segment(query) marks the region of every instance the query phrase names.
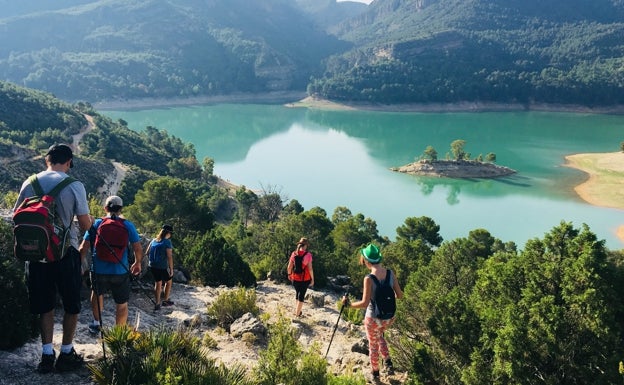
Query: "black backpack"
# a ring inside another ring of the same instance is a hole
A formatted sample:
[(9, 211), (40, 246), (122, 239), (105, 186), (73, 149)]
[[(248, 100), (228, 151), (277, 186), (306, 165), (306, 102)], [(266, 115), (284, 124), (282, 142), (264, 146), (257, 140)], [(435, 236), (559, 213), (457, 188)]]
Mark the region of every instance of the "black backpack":
[(302, 255), (295, 254), (294, 261), (293, 273), (296, 274), (301, 274), (304, 272), (303, 259), (307, 253), (307, 251)]
[(55, 200), (60, 191), (76, 180), (67, 176), (50, 191), (45, 194), (35, 174), (28, 179), (36, 195), (26, 198), (15, 211), (13, 218), (14, 225), (13, 229), (14, 237), (14, 254), (21, 261), (43, 261), (52, 262), (62, 259), (65, 250), (69, 245), (66, 239), (68, 232), (57, 214)]
[(381, 283), (374, 274), (369, 274), (375, 285), (374, 288), (374, 296), (371, 300), (373, 304), (374, 312), (374, 317), (381, 319), (390, 319), (395, 316), (396, 308), (396, 302), (395, 293), (391, 284), (392, 271), (388, 269), (387, 272), (386, 277)]

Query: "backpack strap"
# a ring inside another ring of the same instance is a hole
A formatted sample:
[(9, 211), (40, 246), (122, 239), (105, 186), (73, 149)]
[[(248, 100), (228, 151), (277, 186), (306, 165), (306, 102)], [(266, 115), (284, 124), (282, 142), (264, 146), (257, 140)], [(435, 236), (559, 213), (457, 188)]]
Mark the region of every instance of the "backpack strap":
[(49, 192), (48, 191), (48, 195), (55, 197), (60, 193), (60, 191), (70, 184), (74, 182), (76, 180), (73, 178), (69, 176), (65, 178), (60, 182)]
[(29, 182), (33, 189), (36, 196), (43, 196), (44, 194), (43, 190), (37, 178), (37, 174), (32, 174), (28, 179)]
[[(389, 285), (390, 280), (392, 272), (390, 269), (387, 269), (387, 273), (386, 276), (383, 281), (384, 284)], [(367, 275), (372, 279), (376, 286), (380, 286), (382, 284), (381, 283), (375, 275), (371, 273)]]
[[(46, 194), (55, 197), (59, 194), (61, 190), (76, 180), (68, 175), (51, 190)], [(36, 174), (30, 176), (28, 180), (30, 183), (34, 191), (37, 196), (41, 196), (46, 195), (43, 190), (39, 181)]]

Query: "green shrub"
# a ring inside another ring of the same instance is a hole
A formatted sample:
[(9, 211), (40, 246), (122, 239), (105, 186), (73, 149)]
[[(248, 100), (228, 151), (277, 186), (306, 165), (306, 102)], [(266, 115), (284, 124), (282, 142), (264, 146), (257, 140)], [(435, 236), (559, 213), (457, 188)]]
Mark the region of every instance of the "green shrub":
[(209, 349), (216, 350), (218, 346), (218, 342), (207, 332), (205, 332), (202, 341), (202, 345), (207, 348)]
[(219, 295), (215, 301), (208, 307), (208, 315), (216, 321), (218, 326), (228, 329), (231, 324), (237, 319), (248, 312), (258, 316), (259, 310), (256, 304), (256, 294), (254, 289), (248, 289), (240, 287), (236, 289), (226, 291)]
[[(355, 325), (361, 325), (364, 319), (365, 311), (362, 309), (360, 309), (345, 307), (342, 313), (342, 318), (346, 321), (351, 323)], [(341, 308), (342, 304), (341, 300), (337, 300), (336, 306), (339, 310)], [(354, 301), (356, 300), (350, 297), (350, 301)]]
[(297, 363), (302, 354), (302, 348), (296, 338), (296, 334), (289, 321), (280, 315), (277, 322), (268, 326), (268, 341), (267, 348), (259, 352), (259, 358), (257, 364), (254, 368), (254, 377), (258, 382), (259, 385), (272, 385), (277, 384), (292, 385), (296, 384), (295, 379), (299, 377)]
[(30, 339), (36, 337), (40, 331), (37, 325), (37, 316), (31, 314), (29, 310), (29, 303), (27, 289), (24, 277), (23, 264), (17, 262), (13, 256), (12, 245), (12, 227), (6, 222), (0, 219), (0, 278), (0, 324), (0, 349), (12, 349), (21, 346)]
[(107, 351), (107, 359), (101, 358), (88, 365), (93, 381), (101, 385), (132, 384), (205, 384), (241, 385), (251, 385), (252, 381), (247, 378), (245, 367), (239, 365), (230, 365), (229, 369), (222, 364), (218, 366), (214, 360), (208, 357), (206, 350), (202, 348), (198, 338), (185, 331), (170, 331), (163, 328), (158, 328), (143, 334), (134, 331), (129, 327), (116, 325), (106, 331), (104, 339)]
[(259, 360), (253, 371), (255, 379), (259, 385), (271, 385), (275, 384), (294, 385), (327, 385), (327, 362), (320, 353), (320, 345), (316, 342), (306, 353), (296, 338), (297, 333), (291, 325), (290, 321), (280, 314), (276, 323), (268, 326), (269, 336), (267, 348), (259, 352)]
[(253, 333), (249, 332), (245, 332), (241, 337), (241, 341), (246, 342), (244, 343), (248, 346), (252, 346), (256, 343), (257, 339), (256, 335)]
[(361, 371), (356, 373), (349, 373), (337, 376), (330, 375), (327, 379), (327, 385), (365, 385), (366, 381)]

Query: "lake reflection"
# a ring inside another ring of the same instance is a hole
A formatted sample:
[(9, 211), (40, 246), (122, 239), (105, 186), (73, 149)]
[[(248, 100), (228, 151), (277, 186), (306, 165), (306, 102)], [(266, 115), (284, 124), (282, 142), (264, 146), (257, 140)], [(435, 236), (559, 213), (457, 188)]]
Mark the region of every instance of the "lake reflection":
[[(585, 222), (611, 249), (620, 249), (624, 245), (615, 235), (616, 228), (623, 223), (621, 210), (601, 208), (583, 203), (571, 188), (584, 179), (583, 173), (562, 166), (565, 154), (583, 152), (617, 152), (624, 135), (624, 116), (536, 112), (427, 114), (344, 111), (320, 111), (261, 105), (209, 105), (135, 111), (103, 111), (108, 117), (125, 119), (132, 129), (140, 130), (149, 125), (163, 129), (187, 142), (194, 143), (199, 160), (209, 156), (215, 159), (215, 174), (234, 183), (257, 189), (277, 189), (284, 197), (297, 200), (307, 209), (317, 206), (327, 210), (329, 217), (337, 206), (347, 206), (354, 214), (361, 213), (377, 222), (380, 233), (394, 239), (396, 229), (410, 216), (429, 216), (441, 227), (441, 235), (447, 240), (467, 236), (472, 229), (483, 228), (502, 241), (515, 241), (521, 248), (529, 238), (540, 238), (563, 220), (572, 222), (576, 228)], [(501, 179), (469, 180), (418, 177), (392, 172), (388, 168), (412, 162), (430, 144), (437, 150), (440, 159), (450, 152), (450, 143), (457, 139), (466, 140), (465, 150), (474, 157), (492, 152), (496, 154), (498, 163), (517, 170), (518, 174)]]

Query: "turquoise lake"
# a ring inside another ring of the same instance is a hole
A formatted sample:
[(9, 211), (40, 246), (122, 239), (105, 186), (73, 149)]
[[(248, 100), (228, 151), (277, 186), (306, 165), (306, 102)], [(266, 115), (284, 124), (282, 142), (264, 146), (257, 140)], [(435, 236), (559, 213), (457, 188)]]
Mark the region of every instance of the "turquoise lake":
[[(593, 152), (617, 152), (624, 137), (624, 116), (571, 113), (527, 112), (455, 113), (407, 113), (356, 111), (328, 111), (259, 104), (217, 104), (138, 110), (102, 110), (103, 115), (127, 121), (130, 128), (139, 131), (148, 126), (153, 126), (194, 145), (199, 161), (208, 156), (215, 160), (215, 174), (233, 183), (257, 190), (278, 191), (285, 199), (296, 199), (307, 209), (317, 206), (325, 209), (330, 217), (337, 206), (344, 206), (376, 221), (380, 233), (394, 240), (397, 228), (408, 217), (428, 216), (440, 226), (440, 233), (445, 240), (467, 236), (472, 229), (483, 228), (502, 241), (515, 241), (521, 249), (528, 239), (542, 237), (562, 221), (571, 222), (578, 228), (584, 223), (611, 249), (622, 249), (624, 244), (616, 235), (616, 229), (624, 223), (624, 210), (598, 207), (587, 204), (576, 195), (572, 188), (587, 178), (584, 173), (564, 166), (566, 154)], [(511, 177), (495, 179), (454, 179), (418, 177), (392, 172), (389, 168), (413, 162), (431, 144), (442, 160), (450, 151), (450, 143), (457, 139), (466, 140), (465, 149), (473, 158), (493, 152), (499, 164), (519, 171)]]

